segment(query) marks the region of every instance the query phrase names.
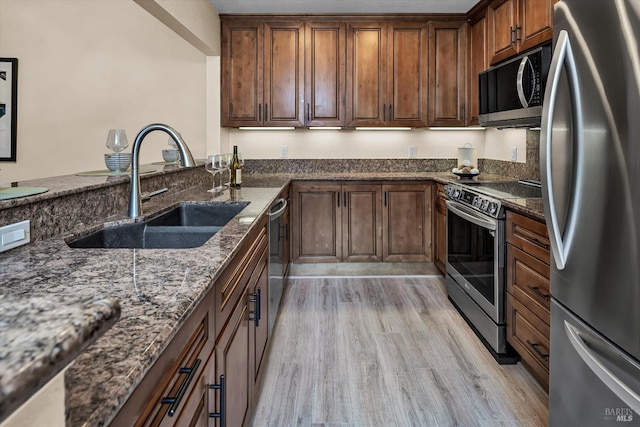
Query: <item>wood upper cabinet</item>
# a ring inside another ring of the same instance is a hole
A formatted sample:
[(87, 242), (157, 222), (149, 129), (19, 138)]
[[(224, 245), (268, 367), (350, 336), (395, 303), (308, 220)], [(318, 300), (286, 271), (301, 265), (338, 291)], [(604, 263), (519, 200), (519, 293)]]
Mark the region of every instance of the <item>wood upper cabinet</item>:
[(479, 125), (479, 83), (478, 74), (489, 67), (489, 61), (487, 47), (488, 40), (487, 27), (486, 10), (474, 17), (469, 22), (469, 53), (467, 113), (469, 125)]
[(303, 126), (304, 76), (304, 28), (302, 23), (282, 23), (224, 22), (222, 29), (222, 121), (224, 126)]
[(345, 114), (345, 96), (346, 24), (342, 23), (322, 22), (316, 23), (310, 22), (305, 24), (305, 99), (306, 103), (304, 107), (305, 121), (306, 126), (343, 126)]
[(466, 126), (466, 121), (465, 115), (466, 87), (467, 25), (465, 21), (451, 22), (429, 22), (429, 126)]
[(347, 114), (347, 126), (406, 126), (421, 127), (427, 125), (427, 25), (419, 23), (364, 23), (356, 22), (347, 24), (347, 88), (346, 92)]
[(489, 53), (491, 57), (490, 64), (495, 64), (516, 54), (531, 48), (545, 41), (552, 39), (553, 35), (552, 25), (553, 19), (553, 5), (559, 0), (496, 0), (489, 4), (487, 11), (489, 41)]
[(432, 260), (431, 221), (432, 214), (431, 205), (431, 184), (395, 184), (381, 186), (384, 194), (383, 219), (383, 261), (400, 262), (427, 262)]

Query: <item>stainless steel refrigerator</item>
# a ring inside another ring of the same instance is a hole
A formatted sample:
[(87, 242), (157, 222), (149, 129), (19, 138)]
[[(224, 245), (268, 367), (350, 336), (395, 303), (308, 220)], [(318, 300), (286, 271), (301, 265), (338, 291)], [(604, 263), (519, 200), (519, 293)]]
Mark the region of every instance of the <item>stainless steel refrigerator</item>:
[(554, 8), (554, 53), (545, 93), (541, 133), (541, 173), (545, 214), (552, 248), (551, 277), (551, 337), (549, 419), (550, 426), (640, 425), (640, 21), (640, 0), (561, 0)]

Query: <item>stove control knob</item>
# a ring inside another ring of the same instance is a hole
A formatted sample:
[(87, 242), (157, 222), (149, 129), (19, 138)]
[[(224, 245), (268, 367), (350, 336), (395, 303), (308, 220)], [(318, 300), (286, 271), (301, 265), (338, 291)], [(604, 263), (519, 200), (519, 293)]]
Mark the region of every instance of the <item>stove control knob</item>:
[(460, 192), (461, 193), (459, 189), (454, 189), (452, 194), (452, 198), (458, 200), (460, 196)]
[(482, 200), (481, 208), (483, 211), (487, 211), (489, 205), (489, 201), (487, 200)]
[(472, 205), (475, 207), (480, 208), (482, 201), (482, 199), (481, 198), (476, 196), (473, 201)]
[(494, 215), (497, 213), (498, 207), (496, 203), (492, 202), (490, 204), (489, 202), (488, 210), (489, 214)]

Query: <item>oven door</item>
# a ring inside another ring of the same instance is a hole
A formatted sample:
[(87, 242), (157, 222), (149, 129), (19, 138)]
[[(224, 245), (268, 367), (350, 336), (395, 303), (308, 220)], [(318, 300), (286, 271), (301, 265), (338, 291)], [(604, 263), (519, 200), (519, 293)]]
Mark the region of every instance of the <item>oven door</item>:
[(494, 219), (483, 215), (459, 203), (452, 201), (447, 201), (447, 273), (496, 324), (501, 324), (505, 322), (504, 248), (505, 244), (504, 235), (504, 220)]

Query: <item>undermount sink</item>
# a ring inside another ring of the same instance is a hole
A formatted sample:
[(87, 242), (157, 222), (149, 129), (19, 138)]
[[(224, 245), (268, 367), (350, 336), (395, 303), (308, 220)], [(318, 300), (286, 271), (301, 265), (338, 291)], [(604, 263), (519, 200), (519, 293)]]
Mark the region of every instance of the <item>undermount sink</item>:
[(181, 203), (181, 204), (167, 212), (151, 219), (145, 222), (150, 226), (176, 226), (193, 227), (224, 226), (234, 217), (247, 206), (247, 203), (209, 203), (205, 204), (193, 203)]
[(95, 232), (66, 243), (72, 248), (132, 248), (163, 249), (193, 248), (201, 246), (242, 210), (247, 204), (210, 203), (206, 204), (194, 203), (183, 203), (167, 212), (140, 223), (124, 224), (103, 228)]

